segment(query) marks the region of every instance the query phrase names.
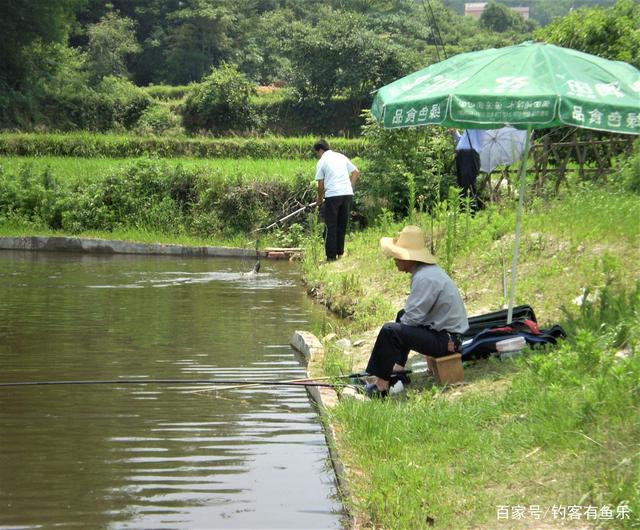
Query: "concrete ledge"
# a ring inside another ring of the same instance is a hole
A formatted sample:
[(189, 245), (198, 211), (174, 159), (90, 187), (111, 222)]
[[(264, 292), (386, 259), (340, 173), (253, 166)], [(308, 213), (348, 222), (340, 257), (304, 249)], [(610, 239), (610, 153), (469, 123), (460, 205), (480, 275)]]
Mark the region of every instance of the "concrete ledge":
[(306, 331), (294, 331), (293, 335), (290, 341), (290, 343), (295, 349), (303, 354), (308, 362), (314, 361), (316, 357), (322, 357), (324, 354), (324, 349), (320, 340), (311, 333)]
[[(59, 252), (79, 252), (103, 254), (137, 254), (183, 256), (204, 257), (256, 257), (256, 249), (250, 249), (204, 246), (188, 246), (154, 243), (150, 244), (111, 240), (63, 237), (34, 237), (0, 237), (0, 250), (54, 251)], [(258, 257), (267, 257), (267, 253), (263, 251), (257, 251)]]
[[(346, 479), (345, 469), (340, 459), (336, 443), (336, 433), (325, 411), (335, 406), (339, 400), (337, 393), (333, 388), (325, 387), (313, 387), (309, 386), (305, 388), (309, 396), (317, 405), (324, 430), (332, 463), (336, 476), (339, 493), (342, 499), (347, 499), (350, 495)], [(319, 339), (311, 333), (306, 331), (295, 331), (290, 342), (293, 347), (304, 355), (309, 361), (312, 357), (321, 358), (324, 354), (324, 349)], [(343, 504), (348, 522), (344, 528), (355, 528), (353, 516), (348, 510), (347, 506)]]

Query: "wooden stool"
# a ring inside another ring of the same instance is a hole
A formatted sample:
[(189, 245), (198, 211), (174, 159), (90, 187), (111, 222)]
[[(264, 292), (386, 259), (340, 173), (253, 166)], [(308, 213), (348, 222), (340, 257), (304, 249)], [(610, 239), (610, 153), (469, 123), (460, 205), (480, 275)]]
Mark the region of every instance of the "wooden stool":
[(427, 356), (427, 366), (434, 376), (437, 383), (441, 385), (446, 384), (464, 382), (464, 373), (461, 358), (461, 354), (456, 353), (443, 357), (435, 358)]

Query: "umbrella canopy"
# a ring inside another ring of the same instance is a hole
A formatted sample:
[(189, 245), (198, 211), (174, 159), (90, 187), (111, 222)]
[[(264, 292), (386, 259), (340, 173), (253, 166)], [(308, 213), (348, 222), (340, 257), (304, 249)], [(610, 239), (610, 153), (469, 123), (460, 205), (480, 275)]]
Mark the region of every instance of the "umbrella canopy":
[(371, 109), (372, 115), (387, 128), (413, 127), (424, 125), (438, 125), (470, 129), (496, 129), (508, 124), (527, 131), (519, 172), (519, 193), (509, 299), (508, 321), (511, 321), (515, 292), (515, 283), (524, 198), (525, 169), (531, 130), (561, 126), (570, 126), (617, 133), (640, 134), (640, 71), (631, 65), (544, 43), (525, 42), (519, 45), (460, 54), (390, 83), (377, 91)]
[(498, 165), (509, 165), (517, 161), (520, 157), (524, 149), (527, 132), (509, 126), (498, 129), (491, 129), (484, 132), (482, 143), (480, 146), (480, 170), (486, 173), (491, 173)]
[(371, 110), (376, 119), (389, 128), (436, 124), (454, 127), (495, 129), (508, 123), (518, 128), (546, 128), (565, 125), (612, 132), (638, 134), (640, 127), (640, 71), (631, 65), (544, 43), (525, 42), (519, 45), (460, 54), (390, 83), (377, 91)]

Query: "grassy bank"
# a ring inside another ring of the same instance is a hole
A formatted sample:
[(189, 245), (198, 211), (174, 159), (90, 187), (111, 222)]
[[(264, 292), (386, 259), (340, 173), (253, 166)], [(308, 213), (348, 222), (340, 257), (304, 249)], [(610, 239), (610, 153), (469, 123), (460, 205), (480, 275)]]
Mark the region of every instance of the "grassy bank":
[[(482, 361), (465, 367), (466, 386), (454, 389), (437, 389), (426, 377), (417, 376), (406, 398), (381, 402), (342, 401), (332, 413), (353, 496), (350, 508), (365, 528), (479, 528), (638, 527), (640, 520), (640, 335), (636, 327), (640, 316), (640, 197), (614, 189), (583, 187), (547, 203), (532, 203), (525, 215), (516, 302), (532, 304), (542, 327), (560, 322), (570, 335), (558, 348), (528, 354), (514, 362)], [(382, 217), (377, 227), (349, 236), (346, 257), (336, 263), (324, 264), (319, 240), (308, 248), (303, 269), (311, 290), (349, 318), (336, 333), (340, 336), (366, 340), (364, 346), (352, 347), (346, 354), (329, 344), (325, 372), (345, 372), (363, 368), (379, 325), (393, 317), (407, 296), (409, 277), (396, 272), (391, 260), (380, 255), (377, 242), (382, 235), (394, 235), (402, 226)], [(472, 218), (442, 204), (433, 217), (418, 214), (411, 222), (421, 225), (432, 239), (437, 257), (461, 288), (470, 315), (500, 308), (504, 302), (502, 255), (508, 269), (513, 238), (514, 212), (490, 207)]]

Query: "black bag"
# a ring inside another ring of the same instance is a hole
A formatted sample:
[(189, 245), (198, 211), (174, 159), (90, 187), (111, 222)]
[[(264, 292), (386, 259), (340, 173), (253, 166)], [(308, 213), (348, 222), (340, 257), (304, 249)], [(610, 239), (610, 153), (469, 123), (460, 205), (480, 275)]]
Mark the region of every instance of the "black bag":
[(544, 344), (556, 344), (557, 339), (566, 337), (565, 332), (559, 325), (555, 325), (548, 329), (539, 329), (533, 309), (528, 305), (521, 305), (513, 308), (512, 322), (507, 324), (507, 310), (501, 310), (469, 318), (469, 330), (464, 333), (461, 351), (463, 361), (485, 358), (496, 352), (496, 343), (502, 340), (519, 336), (524, 338), (529, 348)]
[[(476, 336), (480, 332), (488, 328), (502, 327), (507, 325), (507, 317), (508, 311), (507, 309), (472, 317), (468, 319), (469, 324), (469, 328), (463, 335), (464, 339)], [(537, 322), (533, 309), (528, 305), (522, 305), (513, 307), (512, 322), (522, 322), (529, 319), (535, 323)]]

